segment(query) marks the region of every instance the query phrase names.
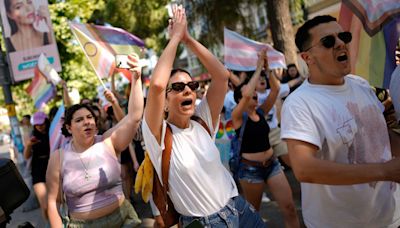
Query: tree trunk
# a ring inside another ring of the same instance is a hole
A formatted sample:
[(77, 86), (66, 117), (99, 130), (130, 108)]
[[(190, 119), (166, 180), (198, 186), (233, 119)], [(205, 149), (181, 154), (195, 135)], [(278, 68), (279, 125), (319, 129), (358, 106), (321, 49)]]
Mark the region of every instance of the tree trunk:
[(274, 48), (284, 53), (286, 60), (286, 64), (295, 63), (297, 66), (297, 48), (294, 41), (294, 35), (293, 30), (292, 23), (289, 10), (289, 0), (266, 0), (267, 4), (267, 14), (270, 25), (271, 32), (274, 44)]

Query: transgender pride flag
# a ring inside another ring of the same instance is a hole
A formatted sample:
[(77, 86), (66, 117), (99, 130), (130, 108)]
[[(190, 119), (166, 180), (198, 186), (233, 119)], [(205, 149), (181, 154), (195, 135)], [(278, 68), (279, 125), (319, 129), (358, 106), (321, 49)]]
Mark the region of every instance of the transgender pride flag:
[(233, 31), (224, 28), (224, 58), (225, 66), (229, 69), (239, 71), (254, 71), (256, 68), (258, 58), (257, 53), (263, 48), (267, 48), (267, 55), (270, 69), (282, 68), (286, 68), (286, 64), (284, 54), (276, 50), (270, 45), (258, 42), (245, 37)]
[[(106, 78), (112, 75), (115, 69), (115, 54), (130, 54), (134, 52), (140, 56), (141, 49), (144, 48), (144, 41), (122, 29), (118, 28), (70, 22), (70, 27), (73, 33), (80, 44), (85, 54), (99, 78)], [(129, 70), (119, 69), (117, 70), (129, 79), (131, 78)]]
[(63, 122), (64, 115), (65, 109), (64, 104), (60, 104), (62, 105), (58, 108), (58, 110), (51, 123), (49, 131), (50, 153), (51, 152), (53, 152), (60, 147), (61, 141), (61, 140), (63, 137), (61, 130)]

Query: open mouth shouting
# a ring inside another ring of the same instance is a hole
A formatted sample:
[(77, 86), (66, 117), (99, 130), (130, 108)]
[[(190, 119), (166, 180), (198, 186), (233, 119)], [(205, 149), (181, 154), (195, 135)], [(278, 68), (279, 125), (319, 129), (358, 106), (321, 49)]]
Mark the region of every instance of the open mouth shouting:
[(343, 63), (344, 62), (348, 60), (348, 58), (347, 53), (343, 52), (342, 53), (341, 52), (337, 58), (338, 61)]
[(181, 104), (181, 106), (187, 108), (188, 107), (192, 107), (193, 101), (192, 99), (185, 99)]

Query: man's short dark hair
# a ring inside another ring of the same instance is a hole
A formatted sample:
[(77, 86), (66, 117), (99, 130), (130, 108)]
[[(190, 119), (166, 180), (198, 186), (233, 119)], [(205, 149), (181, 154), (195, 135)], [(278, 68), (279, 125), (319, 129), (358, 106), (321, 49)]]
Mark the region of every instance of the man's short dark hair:
[(309, 32), (309, 30), (315, 27), (320, 24), (334, 21), (338, 21), (333, 17), (329, 15), (323, 15), (321, 16), (317, 16), (310, 20), (309, 20), (302, 25), (298, 30), (295, 37), (295, 41), (296, 45), (300, 52), (302, 52), (308, 48), (311, 44), (310, 45), (311, 40), (311, 36)]

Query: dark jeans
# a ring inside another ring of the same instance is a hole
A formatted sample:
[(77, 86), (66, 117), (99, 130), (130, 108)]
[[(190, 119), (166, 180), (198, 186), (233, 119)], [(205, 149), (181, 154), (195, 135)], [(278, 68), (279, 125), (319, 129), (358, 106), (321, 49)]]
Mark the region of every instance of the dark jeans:
[(242, 227), (245, 228), (250, 227), (255, 228), (262, 227), (266, 227), (265, 223), (262, 221), (261, 217), (251, 204), (249, 204), (242, 196), (234, 197), (228, 201), (227, 205), (217, 212), (208, 216), (203, 217), (181, 216), (180, 219), (180, 223), (185, 227), (197, 219), (204, 227), (215, 228), (223, 228), (227, 227), (232, 228)]

